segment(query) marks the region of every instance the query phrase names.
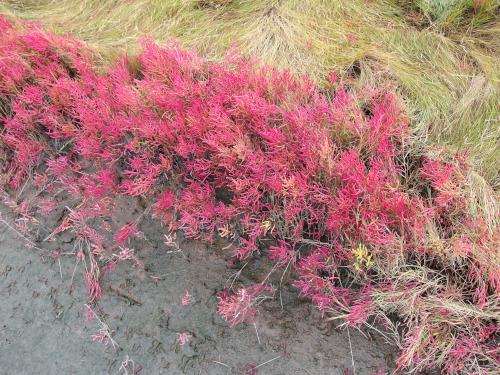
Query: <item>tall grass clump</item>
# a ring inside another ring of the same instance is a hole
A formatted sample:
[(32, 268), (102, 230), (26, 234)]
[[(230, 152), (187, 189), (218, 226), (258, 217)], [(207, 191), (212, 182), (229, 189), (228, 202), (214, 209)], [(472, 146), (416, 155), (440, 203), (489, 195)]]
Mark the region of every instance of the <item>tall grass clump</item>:
[[(91, 302), (100, 299), (102, 281), (119, 261), (138, 261), (134, 250), (126, 246), (129, 238), (140, 234), (135, 222), (116, 229), (109, 221), (117, 197), (143, 197), (151, 214), (173, 230), (182, 230), (188, 237), (210, 242), (220, 237), (230, 242), (225, 254), (237, 262), (261, 258), (292, 277), (295, 287), (329, 319), (351, 327), (375, 329), (399, 345), (398, 370), (412, 372), (439, 367), (448, 373), (465, 374), (475, 373), (494, 374), (499, 366), (498, 332), (500, 277), (498, 214), (496, 197), (486, 183), (477, 188), (478, 178), (462, 154), (451, 154), (439, 148), (416, 146), (411, 140), (409, 121), (396, 94), (382, 87), (348, 88), (332, 73), (322, 89), (306, 76), (297, 79), (290, 73), (232, 54), (220, 63), (211, 62), (172, 43), (162, 47), (146, 38), (137, 57), (122, 57), (111, 66), (95, 68), (93, 52), (72, 37), (48, 34), (32, 23), (16, 26), (0, 17), (0, 168), (4, 199), (18, 215), (17, 228), (25, 232), (36, 226), (39, 218), (64, 204), (63, 217), (47, 239), (69, 231), (75, 236), (75, 254), (81, 262)], [(257, 305), (275, 290), (266, 277), (262, 282), (219, 294), (218, 312), (233, 325), (254, 319)]]
[(461, 27), (477, 28), (491, 21), (496, 17), (498, 9), (498, 2), (494, 0), (419, 0), (415, 1), (403, 0), (399, 0), (399, 3), (420, 13), (423, 17), (422, 22), (445, 31), (449, 31)]
[(40, 20), (51, 30), (62, 34), (70, 32), (88, 43), (110, 61), (124, 50), (134, 53), (141, 49), (137, 41), (141, 35), (146, 34), (161, 42), (177, 38), (188, 48), (194, 47), (204, 57), (221, 62), (229, 49), (237, 47), (241, 55), (257, 58), (275, 67), (288, 69), (297, 74), (306, 74), (321, 84), (326, 84), (329, 72), (335, 70), (344, 78), (360, 85), (392, 82), (404, 98), (412, 126), (417, 132), (419, 142), (444, 145), (455, 151), (467, 152), (476, 169), (493, 185), (498, 186), (498, 161), (500, 156), (498, 116), (499, 86), (499, 31), (497, 2), (493, 0), (376, 0), (372, 1), (350, 0), (251, 0), (141, 0), (117, 2), (113, 0), (36, 0), (6, 0), (0, 10), (29, 19)]

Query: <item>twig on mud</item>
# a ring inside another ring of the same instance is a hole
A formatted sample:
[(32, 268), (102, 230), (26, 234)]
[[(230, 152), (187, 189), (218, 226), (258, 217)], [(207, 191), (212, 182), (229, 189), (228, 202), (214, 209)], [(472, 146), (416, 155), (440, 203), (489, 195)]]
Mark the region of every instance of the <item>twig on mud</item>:
[(161, 280), (165, 280), (166, 276), (168, 276), (168, 274), (164, 275), (157, 276), (153, 275), (149, 275), (150, 278), (154, 280), (153, 281), (157, 282), (157, 281)]
[(277, 357), (271, 359), (267, 361), (255, 366), (255, 368), (258, 368), (267, 364), (280, 358), (281, 358), (281, 356), (277, 356)]
[(285, 275), (292, 261), (292, 259), (290, 259), (280, 279), (279, 289), (280, 301), (282, 311), (284, 309), (283, 305), (282, 296), (282, 283)]
[(217, 361), (213, 360), (215, 361), (212, 361), (212, 362), (223, 366), (230, 369), (231, 367), (228, 365), (224, 363)]
[(170, 250), (165, 253), (169, 254), (176, 253), (180, 253), (183, 257), (187, 258), (183, 251), (177, 242), (177, 238), (176, 233), (169, 232), (171, 233), (164, 235), (165, 239), (164, 244), (168, 247), (176, 249), (174, 250)]
[(278, 263), (274, 264), (272, 268), (266, 276), (260, 283), (260, 284), (264, 285), (270, 277), (278, 267)]
[(60, 273), (61, 281), (63, 280), (62, 270), (60, 258), (58, 258), (58, 262), (59, 268)]
[[(276, 360), (280, 358), (281, 358), (281, 356), (277, 356), (258, 365), (254, 366), (251, 366), (255, 369), (259, 368)], [(213, 360), (212, 362), (219, 365), (223, 366), (229, 369), (233, 368), (232, 367), (225, 363), (218, 361)]]
[(356, 375), (356, 371), (354, 359), (351, 340), (350, 334), (349, 327), (347, 327), (348, 338), (350, 350), (351, 358), (353, 369), (353, 374)]
[(118, 370), (119, 372), (123, 372), (124, 375), (128, 375), (129, 374), (128, 369), (129, 365), (132, 367), (131, 372), (132, 370), (131, 374), (136, 374), (135, 362), (132, 359), (131, 360), (127, 354), (124, 359), (121, 363), (121, 365), (119, 369)]
[(145, 209), (143, 211), (135, 220), (134, 223), (135, 224), (137, 228), (138, 227), (143, 218), (149, 213), (153, 205), (153, 203), (152, 203)]
[[(354, 359), (352, 347), (351, 338), (349, 328), (349, 326), (347, 326), (347, 330), (349, 346), (350, 348), (351, 360), (353, 368), (353, 375), (356, 375), (356, 371)], [(342, 282), (342, 280), (339, 280), (341, 287), (343, 287)], [(332, 319), (327, 319), (330, 320)]]
[[(43, 242), (45, 242), (52, 238), (57, 232), (59, 229), (59, 227), (57, 227), (48, 235), (43, 239)], [(68, 210), (71, 213), (75, 212), (67, 206), (63, 207)]]
[(112, 337), (111, 334), (112, 332), (109, 326), (104, 322), (100, 319), (100, 318), (88, 304), (84, 304), (84, 305), (88, 310), (92, 312), (93, 315), (100, 324), (101, 326), (101, 330), (99, 331), (103, 332), (108, 341), (111, 343), (114, 349), (119, 348), (119, 346), (116, 342)]
[(393, 345), (395, 344), (399, 346), (399, 343), (395, 340), (390, 338), (380, 330), (375, 327), (367, 322), (365, 322), (365, 325), (369, 328), (375, 331), (383, 337), (387, 343)]
[(73, 270), (70, 282), (70, 289), (73, 284), (74, 276), (76, 272), (77, 267), (80, 260), (81, 259), (77, 256), (76, 258), (77, 260), (75, 264), (75, 266)]
[(230, 248), (234, 245), (234, 242), (230, 242), (232, 243), (228, 243), (230, 244), (222, 248), (222, 250), (226, 250)]
[(20, 236), (30, 244), (32, 248), (43, 251), (45, 250), (39, 247), (32, 241), (22, 233), (8, 223), (3, 217), (0, 212), (0, 223), (2, 223), (4, 224), (10, 229)]
[(19, 192), (17, 193), (16, 200), (18, 200), (30, 180), (30, 178), (27, 178), (25, 182)]
[(259, 345), (261, 345), (261, 342), (259, 334), (257, 329), (257, 325), (255, 321), (253, 324), (254, 326), (258, 341)]
[(231, 290), (233, 286), (234, 283), (242, 272), (244, 268), (248, 265), (248, 262), (246, 262), (241, 268), (241, 269), (232, 276), (228, 278), (228, 282), (231, 278), (233, 279), (230, 285), (229, 289)]
[(43, 242), (45, 242), (49, 240), (55, 233), (57, 229), (57, 228), (55, 229), (48, 235), (43, 239)]
[(128, 300), (132, 304), (142, 305), (142, 302), (136, 298), (136, 297), (129, 293), (121, 289), (121, 288), (110, 286), (109, 289), (110, 290), (120, 296)]

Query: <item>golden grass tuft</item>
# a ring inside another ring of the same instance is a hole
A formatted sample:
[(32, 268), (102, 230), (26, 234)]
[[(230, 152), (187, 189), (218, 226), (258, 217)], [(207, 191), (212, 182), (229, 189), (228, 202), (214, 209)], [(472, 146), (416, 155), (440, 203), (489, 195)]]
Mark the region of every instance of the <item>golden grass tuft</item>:
[(69, 32), (84, 40), (109, 60), (125, 52), (135, 52), (139, 48), (138, 39), (147, 34), (162, 42), (177, 37), (185, 46), (196, 48), (200, 54), (211, 59), (220, 59), (235, 45), (243, 55), (255, 56), (274, 66), (290, 69), (297, 74), (306, 73), (321, 82), (328, 72), (335, 69), (346, 79), (375, 85), (392, 80), (406, 99), (418, 140), (423, 142), (445, 144), (453, 150), (468, 151), (478, 172), (499, 188), (500, 133), (499, 118), (499, 55), (500, 27), (496, 0), (373, 0), (369, 1), (353, 0), (148, 0), (6, 0), (0, 6), (0, 11), (27, 19), (41, 20), (49, 30), (59, 33)]

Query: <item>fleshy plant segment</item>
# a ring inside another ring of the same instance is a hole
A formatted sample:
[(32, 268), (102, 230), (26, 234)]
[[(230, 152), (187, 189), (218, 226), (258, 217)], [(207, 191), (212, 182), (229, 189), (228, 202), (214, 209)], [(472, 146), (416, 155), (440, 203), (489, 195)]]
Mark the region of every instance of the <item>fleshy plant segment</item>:
[[(119, 261), (132, 260), (138, 266), (133, 250), (126, 247), (131, 237), (142, 235), (135, 222), (113, 229), (107, 223), (117, 196), (139, 196), (149, 202), (151, 215), (191, 238), (210, 242), (219, 236), (233, 242), (230, 256), (239, 261), (261, 256), (274, 263), (276, 268), (291, 269), (297, 291), (312, 301), (328, 319), (340, 319), (350, 327), (377, 327), (399, 344), (401, 351), (397, 363), (400, 370), (415, 371), (441, 366), (447, 373), (494, 373), (500, 363), (498, 336), (500, 277), (497, 217), (486, 216), (477, 206), (477, 198), (469, 188), (471, 171), (463, 157), (434, 150), (419, 150), (411, 146), (408, 121), (395, 94), (378, 88), (355, 93), (335, 81), (325, 90), (307, 79), (232, 55), (222, 64), (209, 63), (174, 43), (163, 47), (144, 39), (142, 52), (134, 58), (124, 58), (104, 71), (94, 68), (92, 52), (76, 39), (48, 34), (31, 24), (16, 26), (0, 17), (0, 183), (8, 193), (18, 192), (19, 200), (10, 204), (23, 219), (17, 223), (25, 230), (36, 223), (35, 216), (45, 214), (58, 207), (58, 196), (63, 195), (71, 201), (59, 226), (50, 234), (50, 239), (65, 231), (74, 232), (90, 300), (101, 297), (100, 279)], [(264, 282), (219, 294), (218, 312), (232, 325), (254, 320), (258, 304), (275, 289)], [(37, 192), (31, 198), (21, 194), (29, 182)], [(179, 344), (187, 343), (190, 337), (179, 335)], [(182, 303), (189, 304), (187, 293)]]

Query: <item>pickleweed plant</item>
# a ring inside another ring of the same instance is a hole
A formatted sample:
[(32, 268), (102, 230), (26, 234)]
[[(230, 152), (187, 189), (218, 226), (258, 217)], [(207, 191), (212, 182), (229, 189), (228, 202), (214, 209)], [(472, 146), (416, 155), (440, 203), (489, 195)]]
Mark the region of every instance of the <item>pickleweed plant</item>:
[[(168, 225), (168, 242), (175, 230), (182, 230), (186, 237), (211, 242), (219, 237), (232, 243), (223, 251), (237, 263), (263, 257), (277, 269), (290, 270), (300, 296), (310, 299), (326, 319), (338, 320), (349, 326), (374, 328), (393, 338), (402, 348), (396, 365), (404, 373), (440, 367), (447, 373), (495, 373), (500, 364), (497, 339), (500, 298), (500, 268), (498, 215), (485, 216), (470, 188), (471, 172), (464, 156), (424, 149), (412, 143), (409, 121), (396, 94), (381, 87), (354, 91), (331, 75), (331, 85), (322, 89), (305, 76), (301, 77), (232, 55), (222, 63), (209, 62), (175, 43), (160, 46), (146, 38), (137, 57), (123, 57), (105, 69), (94, 66), (90, 48), (71, 37), (50, 35), (33, 23), (14, 23), (0, 16), (0, 185), (16, 198), (11, 207), (20, 207), (29, 182), (40, 189), (18, 212), (25, 218), (46, 214), (58, 208), (60, 195), (66, 197), (62, 220), (47, 239), (67, 231), (75, 236), (91, 301), (101, 297), (100, 281), (120, 261), (137, 259), (135, 253), (125, 245), (140, 234), (138, 221), (115, 229), (109, 220), (118, 197), (139, 197), (146, 202), (147, 212)], [(232, 325), (255, 322), (258, 305), (274, 291), (267, 280), (222, 293), (218, 298), (218, 313)], [(496, 207), (496, 198), (485, 190), (483, 198)], [(178, 342), (187, 343), (187, 335)]]
[(225, 290), (218, 294), (218, 312), (232, 327), (243, 322), (254, 323), (256, 318), (257, 307), (264, 299), (271, 298), (270, 295), (274, 290), (272, 286), (263, 284), (256, 284), (246, 288), (240, 288), (234, 293)]

